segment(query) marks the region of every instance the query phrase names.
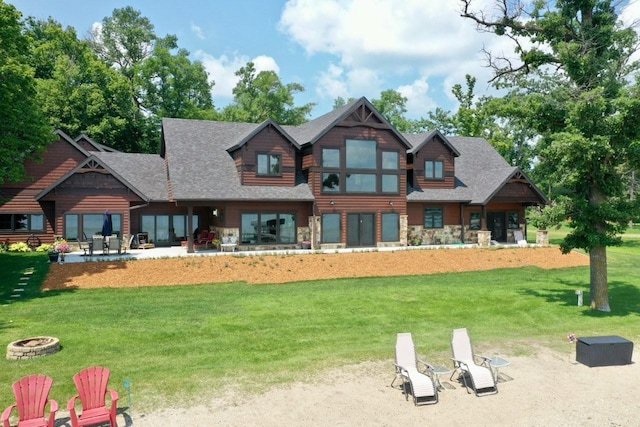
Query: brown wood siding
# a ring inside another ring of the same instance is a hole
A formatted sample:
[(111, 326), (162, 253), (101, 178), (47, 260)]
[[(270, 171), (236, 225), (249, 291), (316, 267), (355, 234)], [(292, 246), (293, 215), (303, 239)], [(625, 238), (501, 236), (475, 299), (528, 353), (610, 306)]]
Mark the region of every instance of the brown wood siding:
[[(455, 177), (454, 162), (454, 156), (450, 151), (438, 138), (434, 138), (426, 143), (418, 152), (414, 154), (413, 172), (415, 188), (454, 188)], [(426, 160), (439, 160), (443, 161), (444, 180), (428, 180), (424, 178), (425, 169), (424, 165)]]
[(67, 173), (86, 158), (81, 152), (67, 142), (62, 140), (57, 140), (48, 145), (45, 151), (42, 155), (42, 162), (36, 162), (32, 160), (25, 161), (25, 169), (28, 179), (21, 182), (1, 184), (0, 188), (18, 188), (22, 189), (29, 188), (36, 188), (41, 190), (49, 186)]
[[(42, 154), (42, 161), (25, 160), (25, 169), (28, 179), (23, 181), (11, 183), (3, 183), (0, 187), (0, 198), (6, 198), (10, 200), (0, 205), (0, 213), (6, 214), (19, 213), (29, 213), (33, 214), (44, 213), (45, 217), (45, 231), (33, 233), (44, 243), (53, 243), (53, 234), (61, 234), (61, 228), (56, 223), (54, 208), (54, 203), (44, 200), (39, 203), (34, 199), (38, 194), (63, 176), (85, 159), (84, 155), (65, 140), (61, 139), (50, 143)], [(31, 232), (0, 232), (0, 240), (12, 242), (26, 241)]]
[[(289, 142), (278, 132), (271, 126), (265, 128), (239, 149), (235, 156), (237, 168), (240, 172), (242, 185), (255, 186), (265, 185), (266, 186), (294, 186), (295, 182), (296, 152), (296, 148)], [(265, 176), (256, 174), (256, 158), (258, 153), (263, 154), (281, 154), (281, 176)]]

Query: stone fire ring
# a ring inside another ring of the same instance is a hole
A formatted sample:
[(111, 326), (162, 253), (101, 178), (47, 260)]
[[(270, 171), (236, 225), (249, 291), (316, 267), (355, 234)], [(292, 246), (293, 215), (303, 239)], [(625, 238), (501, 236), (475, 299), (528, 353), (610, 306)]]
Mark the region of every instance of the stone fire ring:
[(60, 344), (58, 338), (45, 336), (36, 336), (11, 342), (7, 347), (6, 359), (29, 359), (49, 355), (58, 352), (60, 349)]

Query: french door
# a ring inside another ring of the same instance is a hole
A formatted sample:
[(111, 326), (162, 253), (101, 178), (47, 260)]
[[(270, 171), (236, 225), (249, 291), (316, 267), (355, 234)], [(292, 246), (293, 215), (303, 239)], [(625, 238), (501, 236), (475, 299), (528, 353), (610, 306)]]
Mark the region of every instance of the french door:
[(371, 213), (349, 213), (347, 216), (347, 247), (354, 247), (375, 246), (375, 215)]

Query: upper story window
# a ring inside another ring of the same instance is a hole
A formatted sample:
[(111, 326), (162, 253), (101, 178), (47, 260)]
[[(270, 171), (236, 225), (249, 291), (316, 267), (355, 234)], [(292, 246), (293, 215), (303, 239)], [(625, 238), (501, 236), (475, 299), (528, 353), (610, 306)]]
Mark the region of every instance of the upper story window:
[(322, 193), (378, 193), (397, 194), (400, 190), (400, 150), (381, 150), (377, 140), (346, 139), (343, 147), (330, 147), (322, 148), (321, 155), (321, 162), (322, 168), (321, 177)]
[(377, 169), (377, 141), (373, 140), (357, 140), (347, 139), (345, 144), (346, 150), (346, 168), (351, 169)]
[(435, 160), (425, 160), (425, 179), (432, 180), (444, 179), (444, 166), (443, 161)]
[(336, 148), (323, 148), (322, 153), (322, 166), (325, 168), (340, 168), (340, 149)]
[(281, 176), (281, 154), (257, 154), (257, 175)]
[(399, 170), (399, 156), (398, 152), (392, 151), (382, 151), (382, 170)]

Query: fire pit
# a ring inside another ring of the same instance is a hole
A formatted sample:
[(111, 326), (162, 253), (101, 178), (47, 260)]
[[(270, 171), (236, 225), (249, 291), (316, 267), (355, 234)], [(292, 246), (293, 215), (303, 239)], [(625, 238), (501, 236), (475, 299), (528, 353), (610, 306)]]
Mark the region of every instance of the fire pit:
[(7, 347), (6, 359), (29, 359), (49, 355), (58, 352), (60, 349), (60, 344), (58, 338), (42, 336), (18, 340), (10, 343)]

